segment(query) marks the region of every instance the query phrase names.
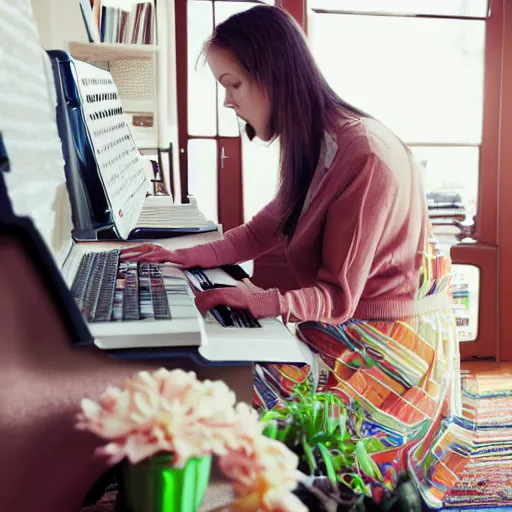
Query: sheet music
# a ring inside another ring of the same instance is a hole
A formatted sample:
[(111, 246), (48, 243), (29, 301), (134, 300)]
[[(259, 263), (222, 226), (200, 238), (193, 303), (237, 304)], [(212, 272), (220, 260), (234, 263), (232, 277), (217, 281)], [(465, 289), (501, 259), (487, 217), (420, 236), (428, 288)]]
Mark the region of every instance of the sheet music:
[(117, 228), (121, 237), (126, 239), (135, 225), (140, 214), (148, 187), (148, 183), (143, 164), (130, 131), (126, 123), (117, 89), (109, 72), (80, 61), (74, 61), (78, 86), (90, 139), (92, 144), (109, 205)]

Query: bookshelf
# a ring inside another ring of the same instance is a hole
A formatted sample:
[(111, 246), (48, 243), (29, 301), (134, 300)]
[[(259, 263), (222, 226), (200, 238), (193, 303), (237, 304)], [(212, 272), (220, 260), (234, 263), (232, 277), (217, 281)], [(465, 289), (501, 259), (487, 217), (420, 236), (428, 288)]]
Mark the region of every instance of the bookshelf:
[(153, 59), (158, 49), (158, 45), (132, 44), (128, 44), (116, 43), (112, 44), (106, 43), (93, 43), (69, 42), (69, 52), (72, 57), (82, 61), (91, 62), (104, 62), (125, 59)]
[[(118, 88), (121, 101), (138, 148), (149, 147), (168, 148), (171, 143), (174, 149), (172, 156), (174, 189), (177, 193), (176, 201), (180, 202), (177, 105), (176, 67), (175, 0), (149, 0), (154, 6), (154, 19), (156, 23), (154, 34), (154, 44), (142, 44), (90, 42), (80, 6), (80, 0), (31, 0), (33, 14), (37, 24), (41, 41), (45, 49), (61, 49), (69, 52), (72, 57), (110, 70)], [(164, 179), (167, 190), (171, 190), (170, 173), (163, 169)], [(152, 127), (147, 124), (148, 115), (152, 116)], [(111, 5), (113, 0), (100, 0), (106, 4)]]

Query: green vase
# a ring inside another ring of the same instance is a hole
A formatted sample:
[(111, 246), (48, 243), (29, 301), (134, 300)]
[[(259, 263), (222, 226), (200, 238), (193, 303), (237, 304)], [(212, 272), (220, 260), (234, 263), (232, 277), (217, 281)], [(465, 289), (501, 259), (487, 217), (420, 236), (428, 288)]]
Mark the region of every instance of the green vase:
[(209, 481), (211, 466), (211, 456), (190, 459), (183, 468), (176, 468), (172, 466), (172, 454), (161, 454), (136, 464), (124, 463), (122, 467), (121, 492), (123, 505), (127, 512), (196, 512), (203, 501)]

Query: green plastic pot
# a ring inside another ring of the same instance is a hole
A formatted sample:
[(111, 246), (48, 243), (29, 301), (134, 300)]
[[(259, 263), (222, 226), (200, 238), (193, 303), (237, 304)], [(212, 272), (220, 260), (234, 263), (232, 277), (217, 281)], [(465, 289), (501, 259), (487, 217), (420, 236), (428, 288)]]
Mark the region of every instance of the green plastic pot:
[(128, 512), (196, 512), (203, 501), (209, 482), (211, 466), (211, 456), (190, 459), (183, 468), (176, 468), (172, 466), (173, 458), (172, 454), (161, 454), (148, 459), (137, 464), (131, 464), (126, 461), (122, 466), (120, 491), (123, 505)]

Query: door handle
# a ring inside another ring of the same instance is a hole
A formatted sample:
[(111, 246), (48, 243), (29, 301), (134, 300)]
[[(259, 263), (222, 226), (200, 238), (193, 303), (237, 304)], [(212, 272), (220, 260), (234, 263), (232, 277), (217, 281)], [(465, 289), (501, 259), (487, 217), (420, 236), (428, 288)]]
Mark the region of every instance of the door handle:
[(221, 154), (220, 158), (221, 162), (221, 169), (225, 168), (224, 167), (224, 160), (229, 158), (226, 154), (224, 146), (222, 146), (221, 149)]

